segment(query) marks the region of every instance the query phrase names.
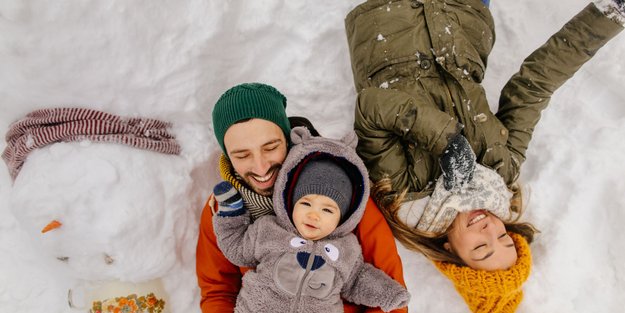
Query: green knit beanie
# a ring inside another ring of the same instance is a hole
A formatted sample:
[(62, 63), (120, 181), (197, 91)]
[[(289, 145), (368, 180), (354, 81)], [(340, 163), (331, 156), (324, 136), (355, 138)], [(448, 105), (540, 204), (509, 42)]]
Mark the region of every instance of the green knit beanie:
[(226, 91), (219, 99), (214, 106), (212, 114), (213, 127), (216, 138), (225, 155), (228, 156), (224, 144), (224, 137), (228, 128), (237, 122), (243, 120), (253, 118), (263, 119), (274, 123), (281, 128), (288, 143), (290, 132), (290, 124), (286, 114), (286, 97), (273, 87), (265, 84), (257, 83), (245, 83), (233, 87)]

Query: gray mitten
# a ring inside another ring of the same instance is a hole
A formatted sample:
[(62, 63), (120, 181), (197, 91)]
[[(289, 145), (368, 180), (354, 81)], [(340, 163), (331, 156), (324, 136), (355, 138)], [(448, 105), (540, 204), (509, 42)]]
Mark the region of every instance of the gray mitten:
[(459, 134), (450, 139), (446, 148), (440, 159), (440, 165), (443, 172), (444, 186), (446, 190), (450, 190), (454, 188), (461, 187), (472, 179), (474, 168), (475, 170), (476, 157), (467, 139), (463, 135)]
[(600, 11), (607, 17), (611, 19), (617, 23), (625, 26), (625, 0), (593, 0), (594, 4), (596, 8)]
[(398, 284), (394, 286), (389, 291), (389, 295), (392, 295), (392, 300), (388, 303), (380, 307), (384, 312), (388, 312), (405, 307), (407, 306), (410, 300), (410, 296), (409, 292)]

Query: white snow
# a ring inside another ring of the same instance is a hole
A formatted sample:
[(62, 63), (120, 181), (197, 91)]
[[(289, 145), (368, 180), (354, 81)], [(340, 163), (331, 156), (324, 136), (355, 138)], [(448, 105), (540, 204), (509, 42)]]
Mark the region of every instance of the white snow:
[[(83, 106), (122, 115), (164, 119), (174, 123), (174, 131), (184, 151), (180, 157), (166, 156), (118, 145), (90, 142), (54, 145), (31, 153), (14, 186), (6, 170), (0, 170), (0, 312), (68, 312), (67, 292), (81, 276), (94, 279), (123, 277), (135, 281), (161, 277), (174, 312), (199, 312), (199, 291), (196, 284), (194, 257), (199, 213), (216, 177), (216, 142), (211, 133), (211, 107), (223, 91), (240, 82), (261, 81), (275, 86), (289, 98), (287, 113), (307, 116), (325, 136), (339, 138), (352, 127), (355, 98), (343, 21), (345, 14), (361, 0), (269, 1), (186, 1), (138, 0), (82, 1), (0, 0), (0, 134), (6, 134), (9, 124), (35, 109), (60, 106)], [(532, 192), (525, 219), (533, 222), (542, 232), (532, 246), (534, 264), (519, 312), (619, 312), (625, 305), (625, 231), (625, 179), (625, 91), (622, 87), (624, 74), (625, 35), (619, 34), (555, 94), (535, 132), (521, 176)], [(528, 0), (490, 2), (498, 34), (484, 82), (491, 108), (495, 110), (500, 90), (527, 55), (585, 6), (587, 1)], [(412, 294), (410, 312), (467, 312), (466, 306), (449, 281), (424, 258), (400, 247), (406, 281)], [(66, 254), (84, 250), (87, 254), (73, 257), (82, 261), (72, 267), (56, 259), (45, 247), (57, 247)], [(53, 212), (68, 217), (61, 229), (41, 235), (40, 231)], [(113, 271), (94, 261), (102, 251), (123, 251), (113, 257), (120, 266)], [(54, 242), (59, 230), (65, 231), (66, 239)], [(132, 252), (125, 241), (142, 243)], [(0, 140), (0, 151), (7, 144)], [(88, 189), (97, 184), (102, 189)]]

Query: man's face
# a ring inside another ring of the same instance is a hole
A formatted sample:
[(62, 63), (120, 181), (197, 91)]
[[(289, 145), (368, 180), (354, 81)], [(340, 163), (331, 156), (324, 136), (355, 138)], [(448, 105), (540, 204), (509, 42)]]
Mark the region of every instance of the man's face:
[(271, 196), (278, 172), (287, 155), (287, 141), (280, 127), (273, 123), (262, 119), (251, 119), (241, 123), (233, 124), (226, 132), (224, 138), (224, 145), (235, 171), (241, 176), (244, 181), (252, 190), (261, 195), (266, 196)]

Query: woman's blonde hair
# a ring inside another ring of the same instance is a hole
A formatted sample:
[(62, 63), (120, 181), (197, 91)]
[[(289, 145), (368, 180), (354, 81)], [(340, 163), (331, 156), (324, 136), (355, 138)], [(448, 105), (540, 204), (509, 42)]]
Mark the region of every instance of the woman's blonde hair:
[[(422, 253), (431, 260), (453, 263), (459, 265), (466, 265), (457, 255), (445, 249), (444, 245), (448, 240), (447, 238), (451, 228), (447, 229), (443, 234), (437, 235), (431, 233), (419, 231), (416, 228), (407, 226), (398, 216), (398, 212), (407, 192), (407, 189), (400, 193), (395, 192), (392, 187), (390, 178), (384, 178), (372, 185), (371, 195), (385, 217), (394, 235), (407, 249)], [(511, 210), (516, 213), (516, 217), (510, 221), (503, 221), (507, 231), (513, 232), (522, 235), (530, 244), (533, 240), (534, 236), (538, 231), (532, 224), (518, 221), (523, 212), (522, 196), (521, 189), (515, 184), (511, 189), (513, 196), (511, 200)]]

